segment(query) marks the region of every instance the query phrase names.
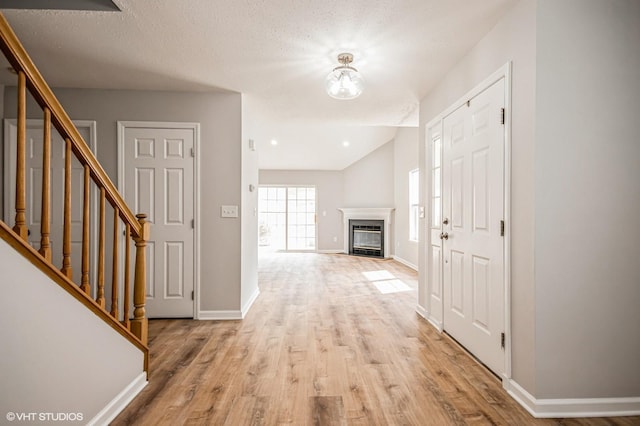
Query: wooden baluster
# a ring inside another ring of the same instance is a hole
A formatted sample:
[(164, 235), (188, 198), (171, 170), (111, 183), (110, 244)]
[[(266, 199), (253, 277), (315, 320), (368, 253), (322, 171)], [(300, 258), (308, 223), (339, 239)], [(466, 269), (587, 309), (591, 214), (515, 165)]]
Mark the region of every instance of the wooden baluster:
[(81, 283), (81, 288), (86, 294), (91, 295), (91, 288), (89, 282), (89, 248), (90, 204), (90, 170), (89, 165), (84, 165), (84, 185), (83, 208), (83, 215), (82, 260)]
[(124, 276), (124, 286), (123, 321), (123, 325), (128, 329), (130, 329), (130, 317), (129, 319), (130, 311), (130, 249), (131, 241), (130, 243), (131, 230), (130, 225), (127, 221), (125, 229), (125, 253)]
[(96, 301), (103, 309), (105, 308), (104, 285), (104, 268), (105, 246), (105, 189), (101, 187), (100, 192), (99, 219), (98, 261), (97, 272), (98, 276), (97, 281), (97, 294)]
[(26, 77), (23, 71), (18, 71), (18, 101), (17, 132), (16, 184), (15, 217), (15, 224), (13, 229), (24, 241), (28, 241), (28, 229), (26, 223), (26, 122)]
[(65, 163), (64, 186), (64, 212), (63, 235), (63, 258), (61, 271), (69, 280), (73, 280), (73, 273), (71, 263), (71, 183), (72, 179), (71, 172), (71, 142), (69, 138), (65, 138)]
[(43, 143), (42, 193), (41, 224), (41, 239), (39, 253), (49, 262), (51, 262), (50, 229), (50, 196), (51, 186), (50, 182), (51, 150), (51, 112), (46, 106), (43, 111), (44, 112)]
[(119, 236), (118, 234), (119, 228), (119, 208), (114, 206), (113, 243), (112, 275), (112, 288), (111, 315), (117, 320), (119, 319), (118, 302), (118, 260), (119, 262), (118, 254), (119, 244), (118, 240)]
[(145, 315), (146, 289), (146, 244), (149, 237), (149, 224), (146, 220), (146, 214), (136, 215), (140, 224), (140, 235), (135, 238), (136, 252), (134, 287), (134, 317), (131, 323), (131, 330), (146, 346), (148, 338), (148, 321)]

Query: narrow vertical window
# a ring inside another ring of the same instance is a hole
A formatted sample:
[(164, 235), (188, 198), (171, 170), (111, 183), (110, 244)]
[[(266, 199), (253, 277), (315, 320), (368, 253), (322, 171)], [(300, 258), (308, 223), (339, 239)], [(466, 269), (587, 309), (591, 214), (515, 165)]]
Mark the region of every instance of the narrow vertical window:
[(419, 168), (414, 170), (410, 171), (409, 176), (409, 239), (412, 241), (419, 241), (419, 235), (418, 229), (419, 225)]

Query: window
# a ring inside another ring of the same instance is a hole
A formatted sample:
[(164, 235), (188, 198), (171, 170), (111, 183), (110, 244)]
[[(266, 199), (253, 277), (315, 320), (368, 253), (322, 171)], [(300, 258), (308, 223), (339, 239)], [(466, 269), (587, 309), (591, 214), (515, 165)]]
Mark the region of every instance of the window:
[(441, 158), (442, 152), (441, 139), (439, 134), (434, 134), (432, 141), (432, 192), (431, 202), (432, 208), (432, 220), (431, 227), (435, 229), (441, 229), (441, 187), (442, 169)]
[(409, 176), (409, 239), (412, 241), (419, 241), (419, 231), (418, 233), (419, 225), (419, 168), (414, 170), (410, 171)]
[(259, 188), (259, 245), (274, 250), (314, 250), (316, 245), (316, 192), (314, 187), (293, 187), (265, 186)]

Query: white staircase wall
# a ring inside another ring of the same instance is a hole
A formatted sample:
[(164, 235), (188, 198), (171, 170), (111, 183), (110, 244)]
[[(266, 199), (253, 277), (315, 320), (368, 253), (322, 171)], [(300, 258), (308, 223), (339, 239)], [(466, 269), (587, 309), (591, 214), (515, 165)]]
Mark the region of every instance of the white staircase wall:
[(108, 421), (146, 384), (143, 353), (45, 275), (0, 238), (0, 358), (0, 424), (8, 413), (81, 413), (83, 420), (79, 424)]

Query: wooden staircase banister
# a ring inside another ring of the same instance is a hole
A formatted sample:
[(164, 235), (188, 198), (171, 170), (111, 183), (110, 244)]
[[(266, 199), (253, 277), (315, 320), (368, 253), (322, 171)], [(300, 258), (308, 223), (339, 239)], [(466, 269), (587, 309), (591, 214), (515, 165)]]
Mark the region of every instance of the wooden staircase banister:
[(73, 123), (32, 61), (10, 26), (2, 13), (0, 13), (0, 48), (16, 72), (22, 71), (26, 77), (27, 86), (34, 98), (43, 110), (47, 107), (51, 113), (51, 121), (63, 138), (69, 138), (72, 143), (72, 150), (81, 163), (89, 165), (92, 179), (100, 188), (104, 188), (106, 198), (112, 206), (118, 206), (122, 220), (131, 225), (131, 233), (136, 237), (140, 236), (141, 228), (134, 214), (130, 209), (102, 167), (93, 154)]
[[(145, 351), (145, 367), (147, 371), (147, 347), (148, 325), (145, 311), (147, 282), (145, 249), (149, 236), (149, 225), (144, 214), (134, 214), (124, 200), (107, 174), (34, 64), (4, 16), (0, 12), (0, 49), (18, 75), (17, 94), (18, 117), (17, 122), (15, 224), (12, 231), (4, 221), (0, 221), (0, 236), (51, 277), (56, 282), (126, 337), (136, 339), (136, 345)], [(42, 202), (41, 210), (40, 251), (30, 247), (26, 219), (29, 212), (26, 203), (27, 198), (26, 177), (26, 93), (27, 89), (43, 111), (42, 194), (29, 194), (31, 200), (38, 195)], [(64, 175), (64, 214), (62, 250), (59, 254), (62, 261), (61, 269), (53, 265), (50, 235), (51, 227), (51, 157), (52, 150), (51, 126), (55, 127), (63, 140), (65, 156)], [(82, 251), (74, 255), (82, 260), (79, 282), (74, 284), (71, 263), (71, 212), (72, 208), (71, 179), (71, 153), (84, 169), (82, 195)], [(90, 271), (92, 267), (89, 254), (91, 194), (92, 184), (96, 186), (100, 194), (97, 275), (95, 300), (91, 294)], [(105, 286), (106, 201), (114, 210), (112, 266), (111, 288)], [(124, 265), (124, 302), (120, 307), (118, 266), (119, 218), (125, 224)], [(130, 247), (136, 244), (133, 289), (130, 288)], [(110, 305), (108, 310), (106, 295), (111, 290)], [(132, 291), (133, 306), (130, 305)], [(21, 244), (16, 244), (16, 237)]]

